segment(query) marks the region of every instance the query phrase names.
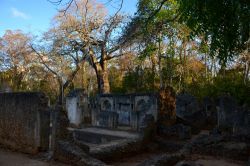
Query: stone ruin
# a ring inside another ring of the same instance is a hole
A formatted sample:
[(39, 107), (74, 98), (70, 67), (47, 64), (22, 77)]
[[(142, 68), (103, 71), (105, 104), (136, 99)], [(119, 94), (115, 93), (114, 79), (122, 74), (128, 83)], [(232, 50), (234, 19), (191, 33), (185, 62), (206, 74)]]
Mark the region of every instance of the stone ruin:
[[(118, 158), (133, 153), (140, 151), (142, 144), (141, 128), (145, 125), (144, 119), (150, 115), (153, 121), (157, 122), (157, 98), (156, 94), (151, 94), (107, 95), (101, 95), (91, 98), (84, 94), (83, 90), (78, 89), (70, 92), (66, 99), (66, 113), (62, 108), (50, 106), (48, 98), (42, 93), (34, 92), (4, 93), (0, 93), (0, 142), (1, 146), (26, 153), (35, 154), (42, 152), (48, 152), (54, 154), (54, 158), (63, 161), (70, 155), (79, 156), (85, 164), (91, 162), (104, 164), (101, 162), (91, 157), (95, 157), (104, 161), (114, 158)], [(69, 162), (76, 163), (69, 158)]]
[[(235, 100), (229, 96), (222, 96), (217, 100), (209, 98), (199, 101), (194, 97), (188, 94), (179, 94), (176, 96), (171, 90), (166, 92), (162, 97), (155, 93), (135, 94), (118, 95), (112, 94), (106, 94), (89, 97), (81, 89), (77, 89), (69, 93), (66, 99), (66, 110), (59, 108), (49, 106), (48, 98), (42, 93), (0, 93), (0, 145), (11, 149), (33, 154), (49, 151), (55, 159), (74, 165), (106, 165), (105, 163), (150, 150), (159, 149), (165, 153), (147, 160), (138, 165), (144, 166), (147, 165), (174, 165), (181, 161), (190, 159), (193, 154), (206, 155), (213, 155), (242, 161), (246, 161), (250, 155), (250, 115), (249, 110), (246, 106), (242, 107), (238, 106)], [(211, 131), (205, 134), (201, 132), (204, 129)], [(192, 134), (199, 134), (192, 139)], [(149, 137), (153, 137), (149, 140), (144, 138)]]
[(86, 123), (87, 123), (88, 120), (86, 119), (90, 119), (91, 115), (89, 109), (89, 103), (87, 95), (83, 92), (85, 91), (81, 89), (77, 89), (72, 91), (67, 95), (66, 100), (66, 109), (68, 117), (70, 124), (76, 126), (74, 127), (79, 127), (81, 124)]
[(217, 125), (220, 130), (232, 133), (234, 135), (249, 135), (250, 138), (250, 112), (247, 108), (246, 106), (238, 106), (238, 105), (235, 99), (229, 96), (221, 96), (219, 100), (217, 106), (218, 113)]
[(69, 94), (66, 99), (66, 108), (71, 125), (79, 127), (82, 126), (91, 126), (107, 128), (121, 129), (125, 129), (135, 131), (139, 131), (143, 124), (143, 120), (146, 115), (153, 115), (155, 122), (157, 121), (158, 111), (158, 103), (156, 94), (130, 94), (122, 95), (106, 94), (98, 95), (93, 98), (88, 98), (84, 93), (84, 91), (79, 91), (74, 91)]

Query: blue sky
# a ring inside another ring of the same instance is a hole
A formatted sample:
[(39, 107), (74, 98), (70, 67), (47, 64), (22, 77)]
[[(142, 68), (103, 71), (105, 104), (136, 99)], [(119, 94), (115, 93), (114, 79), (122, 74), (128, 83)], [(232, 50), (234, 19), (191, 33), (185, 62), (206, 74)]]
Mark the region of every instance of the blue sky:
[[(53, 5), (47, 0), (0, 0), (0, 35), (2, 37), (6, 30), (11, 29), (9, 30), (13, 30), (20, 29), (26, 33), (30, 32), (36, 35), (38, 35), (47, 30), (50, 26), (51, 20), (58, 10), (58, 6)], [(136, 6), (137, 0), (124, 0), (122, 12), (128, 13), (132, 15), (136, 10)], [(112, 4), (110, 3), (107, 7), (111, 14), (117, 8), (117, 3)], [(103, 2), (107, 2), (110, 0), (96, 0)], [(113, 2), (117, 2), (119, 0), (113, 0)]]

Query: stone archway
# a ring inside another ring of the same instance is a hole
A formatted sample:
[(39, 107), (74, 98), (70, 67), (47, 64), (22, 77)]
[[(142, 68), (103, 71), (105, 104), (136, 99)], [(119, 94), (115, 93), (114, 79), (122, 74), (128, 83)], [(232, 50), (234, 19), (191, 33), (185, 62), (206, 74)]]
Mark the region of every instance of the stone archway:
[(112, 111), (112, 106), (109, 100), (104, 100), (102, 104), (102, 111)]

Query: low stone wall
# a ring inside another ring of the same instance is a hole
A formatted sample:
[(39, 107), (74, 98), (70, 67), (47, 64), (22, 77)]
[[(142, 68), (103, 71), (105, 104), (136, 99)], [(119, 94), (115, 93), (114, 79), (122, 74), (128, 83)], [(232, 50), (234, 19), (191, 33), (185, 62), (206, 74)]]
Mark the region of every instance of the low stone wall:
[(2, 146), (23, 152), (30, 153), (34, 154), (40, 150), (47, 150), (49, 146), (49, 127), (50, 117), (48, 103), (48, 98), (42, 93), (0, 93), (0, 142), (1, 146)]

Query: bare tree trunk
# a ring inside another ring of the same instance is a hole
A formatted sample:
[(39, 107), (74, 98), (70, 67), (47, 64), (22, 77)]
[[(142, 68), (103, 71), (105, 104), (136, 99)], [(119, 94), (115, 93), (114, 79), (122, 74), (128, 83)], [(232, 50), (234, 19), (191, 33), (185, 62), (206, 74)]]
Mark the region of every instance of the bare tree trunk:
[(157, 61), (156, 61), (154, 56), (151, 56), (150, 58), (152, 63), (152, 67), (153, 77), (153, 87), (152, 85), (153, 90), (155, 90), (155, 86), (156, 88), (155, 84), (156, 86), (155, 82), (156, 68), (155, 68)]
[[(171, 53), (170, 56), (170, 76), (169, 74), (170, 78), (170, 83), (169, 81), (170, 86), (172, 86), (173, 72), (174, 68), (173, 70), (174, 63), (173, 65), (174, 61), (174, 54)], [(170, 41), (172, 43), (173, 42), (171, 38)], [(172, 47), (174, 47), (171, 43), (170, 45)]]
[(106, 62), (104, 62), (102, 67), (100, 64), (96, 64), (94, 68), (96, 73), (96, 75), (98, 86), (98, 90), (100, 94), (105, 94), (110, 93), (110, 87), (108, 75), (107, 66)]
[(163, 87), (163, 77), (162, 79), (163, 76), (161, 66), (161, 57), (159, 54), (158, 59), (159, 72), (160, 84), (160, 89), (164, 88)]
[(158, 61), (159, 71), (160, 85), (160, 89), (164, 88), (163, 87), (163, 77), (161, 63), (161, 55), (162, 57), (161, 52), (161, 37), (162, 37), (160, 33), (158, 44)]
[(183, 55), (183, 62), (182, 60), (183, 68), (183, 74), (182, 85), (185, 89), (185, 80), (187, 77), (187, 69), (186, 65), (187, 57), (187, 49), (186, 51), (187, 42), (185, 41), (183, 41), (183, 52), (184, 50)]
[(101, 71), (101, 74), (99, 78), (100, 79), (99, 83), (100, 81), (101, 87), (100, 92), (106, 94), (106, 93), (110, 93), (110, 86), (108, 76), (108, 74), (106, 70), (104, 71), (105, 70)]
[(98, 87), (98, 92), (101, 94), (105, 94), (110, 93), (110, 87), (108, 74), (107, 61), (106, 59), (107, 57), (106, 53), (103, 45), (101, 56), (100, 62), (98, 62), (94, 55), (94, 51), (91, 49), (89, 53), (90, 53), (91, 62), (90, 63), (93, 68), (94, 68), (96, 75)]
[(63, 105), (64, 93), (63, 83), (61, 78), (57, 78), (59, 86), (59, 90), (58, 88), (59, 92), (59, 94), (57, 104), (58, 105), (62, 106)]
[(244, 82), (245, 86), (248, 80), (248, 77), (250, 68), (249, 65), (249, 61), (246, 61), (245, 65), (244, 76)]
[(207, 54), (205, 52), (205, 76), (206, 82), (208, 80), (208, 76), (207, 65)]

